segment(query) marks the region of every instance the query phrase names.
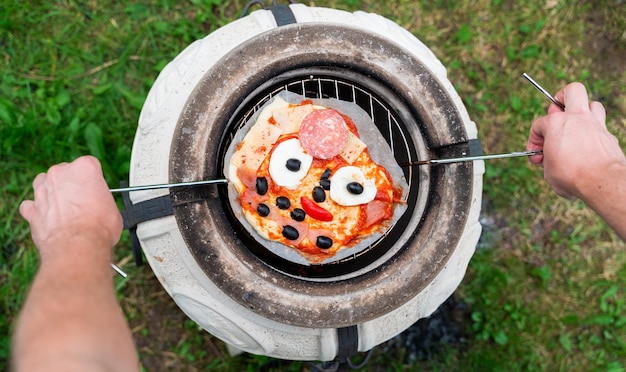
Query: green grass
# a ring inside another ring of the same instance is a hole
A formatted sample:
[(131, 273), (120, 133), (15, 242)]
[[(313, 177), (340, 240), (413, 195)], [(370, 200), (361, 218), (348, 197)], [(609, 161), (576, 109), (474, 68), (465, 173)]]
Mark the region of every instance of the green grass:
[[(10, 1), (0, 4), (0, 241), (3, 250), (0, 259), (0, 370), (5, 368), (10, 351), (10, 331), (37, 266), (37, 256), (30, 240), (28, 228), (17, 212), (20, 201), (32, 195), (30, 184), (35, 175), (54, 164), (89, 153), (101, 159), (109, 185), (114, 186), (128, 177), (130, 153), (139, 112), (149, 89), (162, 68), (193, 41), (236, 19), (246, 2), (238, 0), (127, 2), (81, 2), (71, 0), (38, 4)], [(471, 307), (470, 338), (463, 349), (444, 348), (430, 360), (410, 361), (402, 350), (391, 353), (376, 350), (366, 370), (392, 369), (397, 370), (596, 370), (623, 371), (626, 364), (626, 246), (582, 203), (557, 198), (542, 179), (541, 169), (529, 166), (525, 159), (498, 160), (488, 164), (484, 182), (486, 232), (458, 293)], [(519, 2), (501, 0), (457, 1), (380, 1), (328, 0), (314, 5), (375, 12), (394, 20), (420, 38), (441, 59), (478, 128), (486, 153), (524, 150), (529, 124), (546, 110), (547, 101), (519, 77), (526, 71), (553, 93), (572, 79), (584, 82), (593, 97), (602, 100), (608, 112), (608, 126), (623, 143), (626, 136), (626, 74), (623, 66), (626, 53), (626, 11), (621, 1), (541, 1)], [(118, 296), (135, 334), (143, 364), (190, 370), (304, 370), (306, 365), (250, 355), (228, 358), (224, 345), (186, 320), (155, 280), (149, 268), (131, 268), (127, 235), (117, 247), (117, 256), (131, 276), (129, 281), (118, 280)], [(150, 342), (158, 333), (160, 344)], [(167, 317), (155, 310), (166, 309)]]

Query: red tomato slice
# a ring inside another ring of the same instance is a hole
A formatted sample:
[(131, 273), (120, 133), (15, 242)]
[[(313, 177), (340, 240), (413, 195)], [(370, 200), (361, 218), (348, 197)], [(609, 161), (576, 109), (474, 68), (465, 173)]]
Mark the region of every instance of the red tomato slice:
[(333, 215), (329, 211), (324, 208), (320, 206), (312, 200), (306, 197), (301, 197), (300, 200), (303, 209), (307, 215), (314, 219), (327, 222), (333, 220)]

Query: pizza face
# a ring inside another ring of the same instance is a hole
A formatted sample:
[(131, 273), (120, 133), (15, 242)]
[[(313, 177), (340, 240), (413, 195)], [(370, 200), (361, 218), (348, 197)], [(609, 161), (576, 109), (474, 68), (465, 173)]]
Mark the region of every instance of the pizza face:
[(313, 104), (308, 99), (295, 104), (277, 98), (264, 108), (241, 142), (236, 145), (228, 169), (228, 177), (238, 194), (237, 201), (246, 220), (259, 236), (268, 241), (289, 247), (311, 263), (320, 263), (341, 251), (356, 246), (364, 237), (387, 228), (402, 197), (402, 187), (394, 184), (389, 172), (382, 166), (373, 161), (366, 143), (361, 140), (357, 126), (350, 117), (335, 109)]

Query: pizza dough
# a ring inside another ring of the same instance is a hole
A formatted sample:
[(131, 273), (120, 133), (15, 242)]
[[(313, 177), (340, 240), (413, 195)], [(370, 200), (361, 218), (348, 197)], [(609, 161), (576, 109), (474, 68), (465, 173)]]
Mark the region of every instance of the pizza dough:
[[(405, 213), (408, 188), (403, 172), (393, 157), (393, 153), (369, 116), (354, 103), (331, 99), (310, 99), (288, 92), (281, 92), (258, 111), (237, 131), (226, 153), (224, 171), (229, 181), (229, 200), (233, 211), (247, 231), (268, 250), (287, 260), (304, 265), (334, 262), (356, 254), (365, 249), (384, 234)], [(288, 197), (274, 193), (278, 189)], [(351, 237), (343, 243), (349, 233)]]

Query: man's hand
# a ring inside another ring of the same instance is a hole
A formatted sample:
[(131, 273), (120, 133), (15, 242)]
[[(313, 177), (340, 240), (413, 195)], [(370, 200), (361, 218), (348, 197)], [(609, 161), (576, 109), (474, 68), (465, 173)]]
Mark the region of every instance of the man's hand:
[(534, 122), (530, 131), (527, 148), (530, 150), (543, 149), (543, 155), (530, 156), (531, 163), (543, 165), (545, 178), (557, 194), (569, 198), (579, 198), (595, 211), (613, 228), (622, 239), (626, 239), (626, 158), (616, 138), (607, 130), (605, 122), (606, 114), (602, 105), (598, 102), (588, 103), (588, 97), (585, 87), (579, 83), (572, 83), (557, 93), (555, 98), (566, 105), (563, 113), (554, 103), (550, 107), (547, 114)]
[(615, 137), (608, 132), (605, 122), (606, 114), (603, 105), (598, 102), (588, 102), (588, 96), (585, 87), (579, 83), (571, 83), (556, 94), (556, 99), (564, 103), (566, 108), (564, 113), (553, 103), (549, 108), (548, 115), (540, 118), (534, 122), (530, 131), (527, 148), (530, 150), (543, 149), (543, 155), (530, 156), (531, 163), (543, 165), (545, 178), (560, 196), (585, 199), (591, 193), (600, 192), (606, 181), (605, 172), (610, 168), (626, 165), (626, 159)]
[(130, 331), (117, 302), (113, 282), (113, 273), (110, 269), (112, 247), (118, 242), (122, 227), (121, 216), (104, 180), (99, 162), (94, 157), (82, 157), (73, 162), (55, 165), (45, 174), (38, 175), (34, 181), (34, 201), (24, 201), (20, 207), (20, 213), (31, 225), (32, 238), (40, 253), (40, 266), (26, 300), (15, 329), (13, 344), (13, 363), (15, 371), (137, 371), (139, 365), (137, 354)]
[[(64, 163), (51, 167), (47, 173), (38, 174), (33, 183), (35, 201), (27, 200), (20, 205), (20, 214), (30, 223), (33, 241), (39, 249), (42, 263), (52, 256), (56, 257), (63, 254), (61, 248), (52, 253), (53, 248), (68, 246), (58, 242), (67, 242), (77, 237), (91, 241), (97, 246), (113, 247), (118, 241), (123, 227), (121, 216), (104, 180), (100, 164), (96, 158), (85, 155), (71, 163)], [(90, 255), (98, 254), (108, 264), (111, 258), (111, 249), (104, 252), (89, 252)]]

